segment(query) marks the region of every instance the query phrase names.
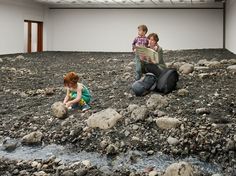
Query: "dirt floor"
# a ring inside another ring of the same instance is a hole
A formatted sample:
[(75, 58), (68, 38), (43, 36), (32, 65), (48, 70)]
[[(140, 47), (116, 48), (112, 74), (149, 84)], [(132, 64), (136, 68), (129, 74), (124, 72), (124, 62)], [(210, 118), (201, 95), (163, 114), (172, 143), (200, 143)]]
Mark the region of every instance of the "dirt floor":
[[(71, 146), (72, 150), (96, 151), (100, 153), (114, 154), (125, 152), (131, 149), (149, 152), (161, 152), (177, 157), (195, 155), (204, 161), (218, 163), (223, 169), (224, 175), (231, 175), (236, 174), (236, 77), (235, 71), (230, 71), (227, 67), (236, 64), (236, 56), (228, 51), (219, 49), (207, 49), (203, 50), (164, 51), (164, 59), (170, 67), (178, 68), (185, 63), (191, 63), (196, 69), (190, 74), (180, 74), (180, 79), (176, 90), (167, 95), (162, 95), (170, 100), (168, 106), (153, 111), (149, 110), (146, 119), (133, 122), (127, 109), (130, 104), (144, 105), (154, 92), (142, 97), (136, 97), (131, 90), (131, 86), (134, 81), (134, 74), (133, 53), (92, 53), (70, 52), (45, 52), (41, 53), (9, 55), (0, 56), (0, 140), (6, 138), (19, 139), (33, 131), (39, 131), (43, 133), (43, 145), (54, 143)], [(75, 71), (81, 76), (82, 82), (90, 88), (93, 97), (92, 108), (89, 112), (84, 113), (78, 112), (70, 112), (70, 116), (66, 119), (62, 120), (54, 118), (51, 114), (51, 106), (54, 102), (63, 100), (65, 95), (63, 84), (63, 75), (70, 71)], [(86, 119), (93, 113), (100, 111), (109, 107), (113, 108), (122, 115), (124, 120), (118, 122), (114, 128), (108, 130), (92, 129), (87, 128)], [(177, 118), (183, 122), (180, 128), (164, 130), (157, 127), (155, 119), (163, 115)], [(15, 163), (1, 159), (0, 175), (6, 174), (6, 170), (13, 169), (6, 162)], [(101, 146), (102, 140), (116, 146), (113, 152)], [(169, 136), (174, 136), (180, 142), (173, 146), (166, 141)], [(208, 109), (203, 113), (196, 113), (197, 108), (203, 108)], [(185, 89), (187, 93), (181, 94), (179, 89)], [(208, 61), (208, 65), (199, 61), (204, 59)], [(36, 170), (25, 169), (30, 173)], [(49, 173), (54, 173), (53, 167)], [(204, 66), (208, 68), (198, 68)]]

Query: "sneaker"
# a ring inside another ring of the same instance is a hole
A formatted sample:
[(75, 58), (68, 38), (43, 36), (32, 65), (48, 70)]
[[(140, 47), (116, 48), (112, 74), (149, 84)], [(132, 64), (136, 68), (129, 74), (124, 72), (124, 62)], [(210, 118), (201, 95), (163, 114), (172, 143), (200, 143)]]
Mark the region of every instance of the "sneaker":
[(84, 112), (90, 109), (91, 107), (87, 104), (85, 104), (82, 108), (82, 112)]

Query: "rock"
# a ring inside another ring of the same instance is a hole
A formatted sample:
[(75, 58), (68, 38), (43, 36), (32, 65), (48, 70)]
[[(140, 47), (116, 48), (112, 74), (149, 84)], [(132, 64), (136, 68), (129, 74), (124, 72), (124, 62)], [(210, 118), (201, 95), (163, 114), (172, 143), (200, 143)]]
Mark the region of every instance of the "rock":
[(15, 58), (20, 60), (25, 58), (24, 57), (23, 55), (19, 55)]
[(148, 151), (147, 152), (148, 155), (153, 155), (154, 153), (154, 151), (152, 150), (150, 150)]
[(139, 107), (133, 110), (132, 115), (131, 113), (131, 118), (134, 119), (136, 120), (134, 121), (144, 120), (147, 116), (148, 111), (146, 107), (144, 106), (140, 106), (142, 107)]
[(61, 119), (66, 118), (68, 115), (68, 110), (65, 105), (61, 102), (56, 102), (51, 106), (52, 114), (53, 116), (58, 118)]
[(185, 63), (187, 64), (182, 65), (179, 69), (179, 71), (183, 73), (184, 74), (188, 74), (193, 72), (194, 68), (195, 67), (191, 64)]
[(226, 147), (228, 151), (231, 150), (236, 150), (236, 142), (232, 140), (229, 140), (226, 145)]
[(171, 145), (175, 145), (179, 143), (179, 140), (170, 136), (167, 138), (167, 142)]
[(135, 64), (136, 63), (132, 61), (127, 65), (130, 66), (134, 66)]
[(108, 166), (102, 166), (99, 170), (106, 175), (113, 175), (113, 173), (112, 169)]
[(3, 62), (2, 58), (0, 58), (0, 63)]
[(198, 71), (203, 70), (208, 70), (209, 68), (210, 67), (202, 66), (196, 66), (195, 65), (194, 70)]
[(218, 61), (212, 61), (208, 62), (207, 66), (211, 68), (217, 68), (221, 67), (221, 63)]
[(54, 88), (46, 88), (45, 91), (45, 95), (49, 96), (54, 94), (55, 90)]
[(202, 66), (207, 66), (209, 62), (210, 61), (205, 60), (207, 59), (201, 59), (203, 60), (199, 60), (197, 64), (197, 65)]
[(3, 145), (2, 145), (4, 150), (8, 151), (9, 152), (14, 151), (16, 149), (18, 142), (16, 140), (10, 139), (5, 139), (7, 140), (3, 141)]
[(179, 126), (180, 126), (181, 122), (180, 120), (179, 122), (179, 120), (175, 118), (165, 117), (159, 117), (161, 118), (157, 118), (156, 121), (157, 126), (162, 129), (168, 129), (175, 128)]
[(150, 171), (148, 175), (149, 176), (158, 176), (159, 174), (157, 171), (153, 170), (154, 171)]
[(104, 140), (100, 142), (100, 145), (102, 149), (104, 149), (108, 146), (108, 142), (105, 140)]
[(222, 176), (224, 175), (220, 174), (216, 173), (218, 174), (214, 174), (211, 176)]
[(211, 111), (207, 108), (199, 108), (197, 109), (196, 110), (196, 114), (209, 114), (210, 112)]
[(88, 172), (88, 170), (84, 169), (78, 169), (73, 172), (77, 175), (75, 176), (85, 176)]
[(66, 170), (68, 171), (64, 171), (62, 174), (62, 176), (74, 176), (74, 174), (73, 170)]
[(83, 160), (81, 163), (87, 168), (91, 167), (92, 164), (91, 163), (89, 160)]
[(230, 58), (229, 63), (233, 65), (236, 64), (236, 59), (231, 59)]
[(117, 122), (117, 121), (121, 119), (122, 117), (119, 113), (114, 110), (114, 109), (109, 108), (107, 109), (106, 109), (91, 115), (88, 119), (87, 121), (87, 125), (92, 128), (96, 128), (97, 127), (101, 129), (108, 129), (114, 127)]
[(111, 144), (107, 146), (106, 151), (107, 154), (111, 154), (112, 155), (117, 153), (118, 149), (114, 144)]
[(189, 91), (185, 89), (180, 89), (181, 90), (178, 90), (177, 94), (180, 96), (184, 96), (182, 97), (187, 96), (189, 95)]
[(180, 162), (178, 163), (174, 163), (167, 167), (166, 171), (165, 172), (164, 176), (193, 176), (194, 174), (194, 170), (191, 164), (190, 164), (186, 162)]
[(210, 74), (208, 73), (201, 73), (198, 75), (200, 79), (204, 79), (210, 76)]
[(230, 65), (232, 66), (228, 66), (227, 69), (228, 70), (232, 72), (236, 72), (236, 65)]
[(156, 108), (158, 109), (164, 107), (166, 107), (168, 104), (168, 99), (165, 97), (158, 94), (155, 94), (151, 95), (151, 97), (147, 100), (146, 104), (149, 109), (156, 109)]
[(40, 172), (34, 172), (33, 176), (49, 176), (49, 174), (48, 174), (43, 171), (38, 171)]
[(134, 104), (130, 104), (127, 108), (128, 112), (131, 112), (129, 113), (134, 112), (132, 111), (139, 107), (138, 105)]
[(41, 132), (37, 131), (38, 132), (33, 132), (29, 134), (24, 136), (22, 139), (22, 143), (28, 145), (37, 144), (41, 143), (41, 142), (43, 135)]

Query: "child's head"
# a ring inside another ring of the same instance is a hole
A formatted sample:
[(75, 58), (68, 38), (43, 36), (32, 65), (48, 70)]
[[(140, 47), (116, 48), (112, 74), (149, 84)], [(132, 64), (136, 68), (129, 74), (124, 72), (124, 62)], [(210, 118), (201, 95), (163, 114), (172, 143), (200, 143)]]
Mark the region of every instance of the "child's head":
[(157, 34), (156, 33), (152, 33), (148, 35), (148, 39), (150, 47), (151, 46), (155, 46), (159, 40), (159, 38)]
[(141, 36), (145, 36), (145, 35), (148, 31), (148, 29), (146, 25), (139, 25), (138, 28), (138, 35)]
[(75, 88), (77, 85), (78, 80), (79, 82), (79, 76), (74, 72), (71, 72), (67, 73), (64, 77), (64, 86), (66, 87)]

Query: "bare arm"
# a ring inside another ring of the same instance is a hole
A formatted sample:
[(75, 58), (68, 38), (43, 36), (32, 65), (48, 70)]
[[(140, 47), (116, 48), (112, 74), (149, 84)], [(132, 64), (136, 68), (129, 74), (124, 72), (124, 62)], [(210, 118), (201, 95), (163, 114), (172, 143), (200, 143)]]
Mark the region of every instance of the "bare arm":
[(66, 107), (69, 107), (74, 104), (79, 102), (81, 98), (82, 94), (82, 91), (83, 87), (82, 86), (78, 86), (77, 89), (77, 97), (73, 100), (69, 101), (66, 103)]
[(66, 104), (68, 102), (69, 98), (69, 88), (67, 88), (66, 96), (65, 97), (63, 103)]

